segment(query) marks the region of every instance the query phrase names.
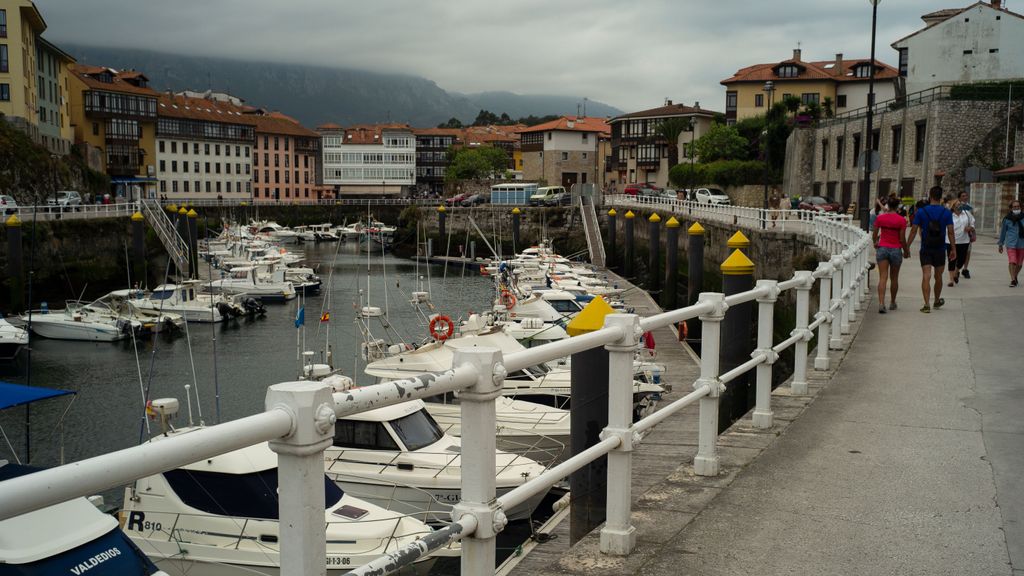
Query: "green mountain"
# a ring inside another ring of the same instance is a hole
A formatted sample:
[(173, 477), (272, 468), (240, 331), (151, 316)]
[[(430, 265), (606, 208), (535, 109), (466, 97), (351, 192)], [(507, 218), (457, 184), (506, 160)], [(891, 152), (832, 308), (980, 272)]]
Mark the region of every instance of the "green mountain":
[[(527, 96), (504, 92), (487, 92), (479, 94), (460, 94), (446, 91), (427, 79), (408, 75), (386, 74), (350, 69), (189, 56), (147, 51), (61, 44), (82, 63), (119, 69), (130, 68), (145, 72), (155, 89), (177, 91), (188, 89), (200, 91), (210, 88), (240, 97), (249, 104), (279, 110), (296, 118), (309, 128), (331, 121), (342, 125), (388, 121), (405, 122), (418, 127), (430, 127), (455, 117), (466, 123), (472, 122), (482, 108), (498, 114), (506, 112), (512, 117), (575, 114), (584, 98), (535, 95)], [(610, 116), (621, 114), (620, 110), (598, 102), (587, 101), (587, 114), (591, 116)]]

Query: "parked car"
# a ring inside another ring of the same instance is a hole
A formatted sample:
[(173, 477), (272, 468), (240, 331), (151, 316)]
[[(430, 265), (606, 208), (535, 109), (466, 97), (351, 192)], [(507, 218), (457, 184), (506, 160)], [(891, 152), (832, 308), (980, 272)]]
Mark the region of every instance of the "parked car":
[(799, 203), (798, 208), (802, 210), (813, 210), (825, 212), (838, 212), (842, 206), (833, 199), (819, 196), (810, 196), (805, 198)]
[(56, 199), (50, 198), (47, 202), (48, 206), (53, 207), (58, 207), (62, 210), (71, 209), (78, 211), (82, 203), (81, 195), (76, 191), (58, 191)]
[(482, 204), (487, 203), (489, 199), (485, 196), (481, 194), (473, 194), (468, 196), (460, 202), (460, 205), (464, 207), (469, 207), (476, 206)]
[(532, 206), (545, 206), (550, 205), (549, 201), (560, 194), (566, 194), (565, 188), (561, 186), (549, 186), (545, 187), (537, 188), (537, 192), (529, 197), (528, 204)]
[(654, 192), (662, 190), (658, 187), (649, 183), (638, 183), (636, 184), (629, 184), (624, 189), (624, 194), (635, 196), (644, 195), (650, 195)]
[(731, 200), (729, 196), (725, 194), (722, 190), (714, 188), (698, 188), (693, 191), (693, 198), (696, 202), (723, 205), (731, 205)]
[(16, 201), (12, 196), (6, 195), (0, 195), (0, 207), (2, 207), (4, 215), (16, 214), (18, 211), (18, 205)]
[(464, 200), (471, 195), (468, 193), (461, 193), (454, 196), (445, 199), (443, 203), (447, 206), (456, 206), (460, 205)]
[(544, 206), (566, 206), (571, 204), (571, 193), (564, 191), (560, 192), (557, 192), (547, 198), (544, 202)]

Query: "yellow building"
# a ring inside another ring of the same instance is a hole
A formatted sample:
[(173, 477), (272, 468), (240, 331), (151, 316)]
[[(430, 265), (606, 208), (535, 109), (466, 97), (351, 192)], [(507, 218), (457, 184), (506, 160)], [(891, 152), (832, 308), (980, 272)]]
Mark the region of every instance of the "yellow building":
[(108, 68), (75, 64), (70, 69), (70, 113), (75, 142), (81, 149), (91, 168), (109, 174), (112, 182), (112, 193), (130, 198), (155, 190), (156, 181), (156, 154), (157, 92), (148, 87), (148, 78), (140, 72), (131, 70), (118, 71)]
[[(802, 105), (817, 104), (838, 114), (867, 106), (871, 65), (870, 59), (846, 60), (840, 52), (832, 61), (802, 61), (800, 49), (794, 49), (793, 58), (779, 62), (756, 64), (739, 70), (731, 77), (720, 82), (726, 87), (726, 119), (728, 124), (750, 117), (764, 115), (772, 104), (783, 101), (789, 96), (800, 99)], [(894, 98), (899, 75), (897, 69), (875, 60), (875, 102), (882, 102)]]
[(46, 23), (31, 0), (0, 0), (0, 112), (8, 121), (28, 133), (33, 140), (46, 146), (51, 152), (65, 154), (70, 151), (72, 134), (68, 112), (67, 85), (68, 65), (74, 62), (73, 58), (40, 36), (46, 28)]

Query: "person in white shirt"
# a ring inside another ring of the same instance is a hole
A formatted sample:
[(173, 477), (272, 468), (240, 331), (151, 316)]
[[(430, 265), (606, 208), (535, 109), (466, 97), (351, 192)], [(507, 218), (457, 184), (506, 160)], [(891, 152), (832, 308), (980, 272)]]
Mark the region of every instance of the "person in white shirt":
[(953, 216), (954, 241), (956, 245), (956, 258), (949, 261), (948, 269), (951, 277), (947, 285), (951, 287), (959, 282), (961, 271), (965, 267), (970, 241), (970, 231), (974, 229), (975, 221), (972, 211), (964, 210), (963, 203), (956, 199), (951, 201), (950, 206)]

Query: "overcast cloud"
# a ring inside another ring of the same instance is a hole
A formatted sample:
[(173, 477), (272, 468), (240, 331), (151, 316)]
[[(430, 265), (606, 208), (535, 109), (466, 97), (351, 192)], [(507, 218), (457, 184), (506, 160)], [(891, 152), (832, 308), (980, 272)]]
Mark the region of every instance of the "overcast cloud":
[[(800, 41), (804, 60), (826, 60), (841, 52), (848, 58), (868, 58), (870, 46), (871, 5), (866, 0), (633, 0), (463, 0), (459, 1), (387, 0), (35, 0), (49, 26), (46, 37), (52, 41), (233, 58), (311, 64), (411, 74), (429, 78), (446, 90), (470, 93), (493, 90), (586, 97), (630, 111), (661, 105), (664, 98), (720, 110), (724, 108), (724, 90), (719, 82), (747, 64), (787, 59)], [(879, 6), (877, 57), (895, 66), (897, 58), (891, 42), (922, 27), (920, 15), (939, 9), (969, 5), (969, 1), (885, 0)]]

